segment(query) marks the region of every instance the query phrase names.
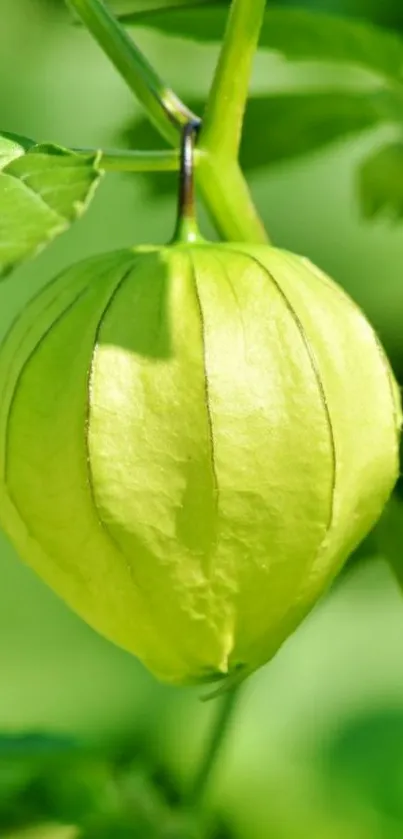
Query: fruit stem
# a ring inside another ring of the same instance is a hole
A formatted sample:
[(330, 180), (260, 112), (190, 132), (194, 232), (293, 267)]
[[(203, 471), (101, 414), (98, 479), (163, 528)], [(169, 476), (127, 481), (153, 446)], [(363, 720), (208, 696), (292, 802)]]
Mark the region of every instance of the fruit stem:
[(180, 158), (177, 222), (173, 240), (174, 243), (189, 243), (201, 240), (196, 217), (194, 178), (194, 150), (195, 140), (200, 127), (200, 120), (196, 119), (188, 122), (182, 130), (182, 136)]
[(239, 697), (239, 685), (223, 694), (220, 700), (216, 700), (221, 706), (218, 710), (216, 719), (212, 728), (210, 738), (187, 798), (188, 807), (197, 807), (202, 801), (209, 785), (214, 768), (233, 720), (234, 713)]

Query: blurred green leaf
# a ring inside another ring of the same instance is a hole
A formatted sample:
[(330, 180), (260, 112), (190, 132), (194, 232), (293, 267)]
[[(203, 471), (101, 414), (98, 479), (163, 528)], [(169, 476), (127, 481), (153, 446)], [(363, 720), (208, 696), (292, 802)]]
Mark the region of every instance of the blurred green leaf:
[(22, 801), (27, 811), (30, 810), (32, 817), (45, 816), (49, 819), (63, 823), (86, 824), (87, 820), (95, 820), (98, 824), (120, 812), (121, 800), (113, 780), (114, 766), (95, 757), (88, 756), (75, 761), (71, 760), (50, 764), (32, 778), (25, 791)]
[(288, 59), (294, 61), (315, 61), (336, 62), (351, 66), (358, 66), (381, 75), (403, 80), (403, 41), (398, 35), (373, 26), (369, 23), (362, 23), (349, 19), (313, 12), (302, 9), (267, 9), (261, 40), (261, 46), (281, 53)]
[[(295, 61), (327, 61), (362, 67), (382, 75), (403, 79), (403, 41), (398, 36), (365, 23), (302, 9), (269, 8), (266, 12), (260, 40), (261, 48), (279, 52), (289, 59)], [(216, 42), (221, 40), (226, 22), (227, 4), (220, 2), (198, 4), (190, 3), (185, 7), (179, 7), (173, 3), (171, 9), (126, 12), (119, 17), (127, 25), (152, 27), (167, 34), (208, 42)]]
[(131, 26), (142, 26), (153, 28), (165, 33), (204, 42), (211, 42), (220, 41), (223, 35), (228, 11), (228, 2), (213, 2), (196, 0), (196, 2), (188, 2), (181, 4), (173, 2), (167, 7), (146, 9), (126, 11), (117, 16), (124, 23)]
[(2, 839), (78, 839), (82, 835), (80, 830), (76, 826), (52, 824), (42, 824), (31, 827), (9, 832), (2, 833)]
[(116, 809), (116, 796), (111, 788), (112, 763), (100, 755), (88, 753), (87, 749), (69, 737), (33, 733), (19, 736), (7, 735), (0, 736), (0, 826), (16, 829), (33, 824), (51, 821), (58, 824), (77, 824), (90, 813), (108, 814)]
[(403, 820), (403, 801), (402, 790), (403, 768), (403, 752), (401, 746), (403, 734), (403, 715), (401, 707), (396, 708), (374, 708), (350, 717), (342, 726), (338, 726), (326, 743), (322, 746), (320, 756), (321, 768), (330, 787), (336, 785), (345, 785), (357, 795), (366, 808), (373, 809), (383, 817), (385, 826), (389, 823), (396, 826), (396, 831), (381, 833), (387, 839), (400, 837)]
[(1, 734), (0, 739), (0, 823), (15, 823), (22, 810), (21, 801), (33, 779), (43, 767), (50, 764), (52, 772), (56, 760), (67, 755), (70, 759), (78, 749), (77, 744), (69, 738), (57, 736), (39, 734), (21, 735), (13, 735)]
[(241, 150), (241, 163), (246, 170), (253, 170), (283, 160), (311, 153), (335, 141), (357, 134), (382, 122), (384, 118), (383, 107), (383, 94), (354, 93), (328, 90), (319, 92), (306, 91), (294, 94), (290, 93), (253, 98), (249, 101)]
[(75, 741), (67, 737), (38, 733), (15, 735), (9, 735), (4, 733), (0, 735), (0, 761), (7, 760), (14, 758), (35, 760), (44, 758), (44, 756), (70, 754), (75, 751), (78, 747)]
[(3, 137), (3, 155), (7, 149), (12, 158), (0, 172), (0, 277), (6, 275), (20, 262), (35, 255), (51, 241), (67, 229), (88, 207), (101, 176), (98, 154), (80, 155), (55, 145), (34, 145), (22, 154), (23, 146), (15, 140)]
[(396, 142), (385, 146), (378, 150), (365, 161), (359, 171), (359, 188), (364, 215), (368, 218), (372, 218), (381, 213), (386, 214), (391, 217), (398, 219), (403, 218), (403, 142)]
[[(80, 749), (68, 739), (35, 735), (0, 738), (3, 760), (0, 753), (0, 827), (8, 830), (9, 839), (32, 839), (49, 839), (64, 838), (63, 830), (72, 830), (71, 837), (83, 839), (205, 839), (214, 837), (201, 820), (183, 810), (180, 797), (167, 781), (164, 773), (149, 765), (142, 755), (115, 754), (108, 757), (97, 752)], [(214, 838), (220, 839), (225, 834), (215, 833)], [(70, 833), (66, 832), (66, 839), (70, 839)]]

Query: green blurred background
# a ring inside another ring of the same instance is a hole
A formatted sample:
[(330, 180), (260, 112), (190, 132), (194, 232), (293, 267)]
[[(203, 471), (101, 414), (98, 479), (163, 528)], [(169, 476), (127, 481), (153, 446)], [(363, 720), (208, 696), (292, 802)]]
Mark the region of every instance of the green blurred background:
[[(255, 675), (245, 687), (210, 789), (209, 803), (228, 824), (228, 836), (249, 839), (402, 839), (403, 825), (403, 599), (382, 557), (373, 556), (352, 566), (271, 664)], [(128, 753), (136, 760), (157, 768), (173, 789), (184, 787), (194, 771), (218, 706), (199, 702), (199, 691), (172, 689), (158, 685), (133, 658), (104, 641), (72, 614), (21, 562), (3, 537), (0, 544), (0, 734), (0, 837), (14, 836), (9, 825), (22, 819), (24, 808), (40, 821), (74, 823), (79, 797), (85, 795), (81, 808), (91, 807), (91, 797), (105, 797), (104, 756)], [(373, 321), (398, 370), (403, 369), (403, 226), (380, 222), (368, 224), (361, 220), (355, 185), (355, 165), (378, 140), (374, 132), (358, 141), (343, 143), (303, 161), (284, 164), (252, 178), (251, 186), (264, 219), (276, 243), (308, 255), (345, 286)], [(58, 0), (2, 0), (0, 35), (0, 127), (5, 130), (73, 146), (116, 146), (123, 129), (137, 109), (123, 83), (87, 34), (71, 26)], [(152, 199), (140, 177), (108, 175), (86, 217), (31, 264), (16, 272), (0, 289), (0, 334), (4, 332), (15, 312), (34, 291), (63, 266), (93, 252), (146, 241), (164, 241), (172, 231), (174, 216), (171, 198)], [(217, 51), (211, 47), (198, 47), (141, 30), (137, 40), (171, 83), (185, 98), (205, 93)], [(29, 742), (9, 738), (33, 733), (72, 738), (85, 748), (84, 764), (69, 755), (70, 745), (52, 740), (49, 769), (54, 787), (44, 795), (41, 785), (28, 789)], [(312, 0), (311, 7), (366, 17), (381, 24), (403, 29), (402, 0)], [(294, 70), (279, 59), (259, 55), (252, 84), (256, 91), (292, 86)], [(42, 827), (34, 839), (75, 839), (70, 827), (48, 833)], [(115, 827), (90, 834), (96, 837), (138, 836)]]

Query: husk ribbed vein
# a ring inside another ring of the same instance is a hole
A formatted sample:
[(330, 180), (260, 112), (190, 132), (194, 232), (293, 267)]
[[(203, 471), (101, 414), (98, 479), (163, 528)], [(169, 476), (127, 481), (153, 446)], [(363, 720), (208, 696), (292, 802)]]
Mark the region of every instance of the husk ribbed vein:
[[(2, 462), (4, 479), (6, 479), (6, 469), (7, 449), (8, 429), (11, 410), (11, 406), (16, 396), (17, 387), (22, 375), (28, 361), (33, 355), (45, 336), (50, 332), (54, 324), (53, 320), (44, 334), (38, 339), (28, 357), (24, 356), (23, 366), (18, 373), (7, 408), (5, 423), (6, 432), (1, 442), (3, 449), (4, 457)], [(13, 334), (16, 329), (26, 316), (28, 310), (22, 310), (12, 321), (7, 331), (0, 344), (0, 354), (7, 345), (8, 340)], [(32, 326), (32, 322), (28, 322), (26, 331), (21, 335), (21, 339), (15, 353), (16, 356), (20, 351)], [(29, 309), (34, 304), (39, 301), (45, 291), (41, 289), (29, 300)], [(59, 290), (53, 299), (51, 299), (45, 308), (45, 312), (53, 307), (61, 294)], [(56, 285), (65, 272), (64, 271), (47, 284), (46, 289), (47, 290)], [(9, 371), (9, 375), (4, 382), (3, 393), (7, 390), (11, 375), (14, 367), (10, 366)], [(86, 291), (86, 287), (78, 293), (73, 303)], [(70, 304), (67, 304), (67, 307), (61, 311), (58, 318), (62, 317)]]
[(18, 373), (11, 398), (8, 405), (6, 420), (5, 449), (4, 466), (4, 476), (7, 489), (11, 497), (11, 491), (8, 485), (8, 439), (10, 422), (9, 422), (15, 400), (18, 394), (22, 378), (26, 368), (40, 346), (46, 339), (50, 333), (65, 316), (88, 291), (88, 287), (84, 287), (68, 305), (64, 308), (43, 333), (27, 356), (25, 356), (24, 361)]
[[(84, 278), (84, 287), (77, 293), (73, 299), (64, 306), (58, 314), (41, 334), (40, 338), (36, 341), (30, 350), (24, 357), (23, 362), (16, 376), (7, 406), (7, 411), (4, 422), (5, 431), (3, 441), (3, 453), (2, 464), (4, 485), (10, 501), (21, 521), (32, 543), (36, 545), (43, 555), (51, 559), (31, 530), (9, 484), (8, 463), (9, 448), (8, 443), (13, 406), (18, 394), (23, 376), (25, 371), (38, 349), (44, 341), (63, 319), (84, 296), (88, 291), (91, 280)], [(14, 329), (22, 322), (27, 313), (25, 309), (13, 321), (2, 342), (1, 346), (5, 346)], [(46, 287), (46, 291), (53, 286), (57, 287), (58, 281), (65, 276), (66, 272), (62, 270)], [(18, 354), (28, 335), (32, 324), (28, 321), (28, 329), (22, 334), (17, 350)], [(45, 312), (51, 309), (57, 302), (60, 295), (60, 291), (50, 300), (44, 310)], [(29, 307), (40, 300), (45, 290), (41, 288), (29, 303)], [(12, 366), (9, 374), (13, 373)]]
[[(209, 447), (211, 471), (213, 485), (214, 501), (217, 518), (219, 517), (219, 503), (220, 491), (216, 463), (216, 446), (214, 436), (214, 430), (213, 415), (210, 402), (210, 389), (208, 377), (206, 350), (206, 335), (203, 309), (199, 292), (196, 265), (189, 250), (188, 256), (196, 303), (199, 315), (201, 335), (204, 390), (204, 405), (206, 413)], [(229, 659), (234, 643), (234, 611), (235, 607), (233, 606), (231, 616), (225, 637), (225, 642), (223, 643), (222, 660), (219, 664), (218, 667), (224, 678), (229, 671)], [(212, 583), (214, 569), (211, 568), (211, 561), (209, 564), (209, 582)]]
[(107, 524), (102, 517), (96, 497), (91, 459), (89, 440), (89, 435), (91, 419), (91, 411), (92, 383), (96, 358), (99, 347), (99, 339), (101, 330), (106, 317), (117, 295), (131, 275), (136, 263), (139, 260), (133, 259), (133, 263), (130, 266), (123, 274), (113, 289), (109, 298), (100, 316), (94, 339), (93, 350), (88, 371), (87, 381), (86, 402), (85, 411), (86, 415), (86, 419), (84, 431), (84, 443), (86, 455), (87, 473), (87, 484), (91, 499), (93, 509), (96, 519), (106, 538), (112, 545), (113, 549), (117, 551), (129, 571), (130, 576), (137, 588), (139, 588), (138, 581), (135, 579), (133, 566), (125, 555)]
[[(362, 312), (359, 306), (355, 303), (356, 308), (371, 330), (374, 341), (379, 355), (380, 361), (386, 375), (390, 390), (392, 403), (392, 412), (395, 419), (396, 437), (396, 452), (397, 464), (399, 461), (400, 436), (402, 425), (402, 412), (397, 403), (395, 396), (395, 392), (396, 386), (388, 359), (379, 337), (375, 330)], [(287, 251), (280, 251), (283, 257), (293, 268), (295, 259), (300, 260), (311, 269), (311, 275), (313, 279), (329, 288), (351, 306), (352, 300), (343, 287), (337, 283), (331, 282), (329, 278), (325, 275), (309, 260), (301, 257), (297, 257)]]
[[(121, 291), (126, 287), (126, 280), (130, 280), (136, 261), (131, 266), (114, 290), (99, 319), (88, 378), (87, 393), (87, 416), (85, 436), (85, 443), (87, 454), (88, 482), (93, 508), (95, 512), (97, 521), (105, 537), (109, 542), (113, 550), (117, 551), (120, 557), (124, 561), (139, 595), (144, 609), (147, 613), (150, 624), (155, 624), (155, 619), (151, 607), (148, 603), (141, 584), (137, 577), (135, 568), (125, 548), (120, 545), (104, 516), (96, 497), (96, 490), (91, 461), (90, 440), (91, 422), (92, 384), (97, 357), (97, 344), (99, 347), (99, 338), (108, 314)], [(218, 482), (215, 470), (213, 429), (207, 393), (204, 405), (207, 413), (207, 427), (211, 458), (212, 480), (216, 504), (218, 492)], [(203, 315), (197, 287), (196, 270), (190, 255), (188, 261), (190, 271), (191, 287), (194, 292), (197, 308), (198, 317), (200, 324), (203, 349), (204, 354), (204, 342)], [(202, 354), (200, 361), (205, 386), (207, 383), (207, 377), (205, 359)], [(222, 664), (223, 674), (228, 668), (228, 650), (224, 650)], [(211, 584), (211, 563), (210, 561), (205, 580), (207, 586)], [(151, 254), (155, 260), (155, 251)], [(140, 257), (144, 261), (145, 253)], [(189, 683), (194, 683), (192, 679)]]
[(245, 256), (262, 270), (282, 298), (297, 328), (307, 352), (314, 378), (317, 384), (319, 396), (323, 406), (326, 423), (329, 433), (329, 437), (332, 459), (332, 470), (330, 492), (330, 496), (329, 515), (324, 539), (319, 549), (319, 555), (323, 547), (326, 542), (333, 524), (335, 500), (337, 469), (337, 458), (336, 443), (331, 414), (324, 386), (322, 380), (314, 349), (311, 345), (310, 340), (298, 315), (290, 301), (273, 274), (269, 270), (258, 258), (246, 251), (239, 251), (230, 244), (229, 249), (234, 254)]
[(190, 251), (188, 255), (191, 272), (192, 280), (200, 321), (202, 348), (202, 359), (204, 378), (204, 404), (206, 411), (209, 440), (211, 469), (216, 500), (216, 505), (218, 508), (219, 492), (219, 487), (216, 464), (215, 445), (213, 424), (213, 420), (210, 402), (209, 384), (207, 371), (206, 350), (206, 342), (204, 318), (202, 306), (198, 288), (197, 273), (193, 258), (192, 258)]
[[(33, 348), (28, 355), (24, 357), (24, 361), (18, 373), (9, 402), (7, 406), (7, 412), (5, 420), (4, 453), (2, 465), (4, 485), (10, 501), (21, 521), (30, 539), (45, 556), (45, 552), (33, 533), (24, 516), (9, 484), (8, 465), (8, 440), (10, 428), (10, 421), (13, 405), (17, 396), (22, 377), (29, 362), (43, 341), (48, 336), (55, 326), (73, 307), (84, 295), (88, 289), (86, 285), (75, 297), (59, 314), (57, 318), (53, 321), (35, 344)], [(4, 344), (14, 328), (22, 319), (22, 314), (15, 319), (2, 344)], [(47, 308), (49, 308), (57, 301), (57, 295), (49, 304)], [(21, 337), (20, 348), (27, 335), (27, 332)], [(43, 292), (42, 289), (35, 297), (32, 301), (39, 298)], [(59, 275), (51, 284), (56, 283), (59, 278)]]

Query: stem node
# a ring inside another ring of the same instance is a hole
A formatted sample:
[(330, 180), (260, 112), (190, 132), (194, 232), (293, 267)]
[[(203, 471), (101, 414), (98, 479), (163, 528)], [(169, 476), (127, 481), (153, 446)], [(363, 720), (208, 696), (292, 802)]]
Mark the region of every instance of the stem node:
[(180, 159), (180, 173), (179, 178), (177, 224), (173, 242), (194, 242), (201, 239), (197, 224), (196, 216), (194, 182), (195, 154), (195, 141), (201, 125), (200, 120), (190, 120), (184, 127), (182, 131), (182, 135)]

